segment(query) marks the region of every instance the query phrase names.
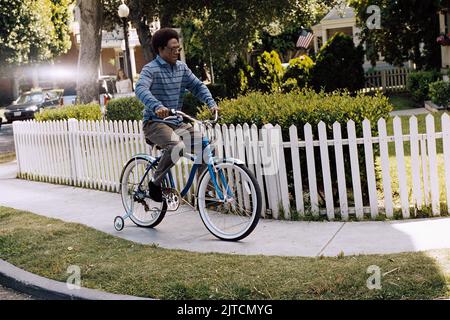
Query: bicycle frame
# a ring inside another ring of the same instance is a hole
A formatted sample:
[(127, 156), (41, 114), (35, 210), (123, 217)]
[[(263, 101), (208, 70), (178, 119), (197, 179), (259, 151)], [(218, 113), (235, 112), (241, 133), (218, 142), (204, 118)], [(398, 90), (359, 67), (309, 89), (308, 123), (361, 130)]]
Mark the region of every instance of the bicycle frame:
[[(212, 153), (211, 147), (209, 139), (204, 135), (202, 138), (202, 151), (195, 155), (189, 154), (184, 154), (183, 157), (187, 158), (193, 161), (194, 163), (190, 172), (188, 180), (186, 184), (180, 194), (183, 198), (186, 195), (193, 183), (195, 175), (197, 171), (200, 166), (196, 160), (200, 157), (206, 152), (207, 156), (207, 167), (217, 194), (220, 200), (225, 200), (226, 198), (223, 193), (219, 186), (214, 173), (215, 167), (214, 169), (215, 158)], [(148, 174), (148, 172), (158, 164), (162, 156), (159, 156), (150, 161), (150, 163), (146, 169), (137, 189), (141, 191), (141, 186), (143, 182)], [(227, 197), (233, 197), (230, 187), (228, 185), (222, 170), (219, 168), (219, 176), (227, 193)], [(175, 188), (175, 184), (173, 176), (170, 169), (166, 175), (168, 178), (171, 188)], [(232, 159), (235, 161), (241, 162), (240, 161)]]

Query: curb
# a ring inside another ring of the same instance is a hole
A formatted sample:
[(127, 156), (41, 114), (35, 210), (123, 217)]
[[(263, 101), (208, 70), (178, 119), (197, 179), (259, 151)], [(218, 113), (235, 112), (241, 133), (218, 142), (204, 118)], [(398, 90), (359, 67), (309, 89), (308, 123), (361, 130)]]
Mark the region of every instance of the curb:
[(17, 291), (21, 293), (30, 295), (35, 298), (49, 300), (152, 300), (154, 299), (115, 294), (88, 288), (83, 288), (70, 290), (65, 283), (39, 276), (21, 269), (1, 259), (0, 260), (0, 284), (6, 287)]

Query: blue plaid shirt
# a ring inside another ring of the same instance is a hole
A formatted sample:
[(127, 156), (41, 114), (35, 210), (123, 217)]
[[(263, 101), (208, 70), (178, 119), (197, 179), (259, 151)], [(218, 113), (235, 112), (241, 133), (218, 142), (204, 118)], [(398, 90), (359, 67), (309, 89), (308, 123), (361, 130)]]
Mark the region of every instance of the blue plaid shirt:
[[(214, 99), (206, 86), (196, 77), (185, 63), (178, 61), (175, 66), (168, 63), (158, 55), (155, 59), (143, 67), (138, 80), (135, 91), (137, 98), (142, 101), (145, 106), (144, 111), (144, 122), (149, 120), (156, 121), (163, 120), (154, 113), (162, 107), (173, 109), (181, 110), (183, 103), (183, 97), (187, 89), (202, 102), (206, 104), (211, 108), (216, 106)], [(179, 124), (182, 120), (173, 120), (172, 123)]]

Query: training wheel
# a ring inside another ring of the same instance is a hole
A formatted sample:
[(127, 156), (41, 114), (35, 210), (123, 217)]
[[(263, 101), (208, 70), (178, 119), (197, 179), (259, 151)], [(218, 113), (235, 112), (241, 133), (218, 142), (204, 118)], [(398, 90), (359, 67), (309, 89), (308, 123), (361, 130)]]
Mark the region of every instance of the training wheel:
[(114, 226), (117, 231), (121, 231), (124, 227), (124, 219), (120, 216), (116, 216), (114, 220)]

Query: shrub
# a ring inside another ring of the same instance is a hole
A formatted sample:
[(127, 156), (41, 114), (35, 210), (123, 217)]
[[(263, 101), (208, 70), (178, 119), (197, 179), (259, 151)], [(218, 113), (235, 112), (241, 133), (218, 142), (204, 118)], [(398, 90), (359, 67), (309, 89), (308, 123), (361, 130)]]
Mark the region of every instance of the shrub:
[(338, 89), (346, 89), (351, 92), (355, 92), (363, 87), (365, 82), (363, 66), (364, 60), (364, 53), (362, 47), (355, 47), (352, 38), (342, 33), (336, 33), (321, 49), (318, 54), (312, 72), (312, 85), (317, 90), (323, 90), (327, 92), (332, 92)]
[(106, 109), (106, 118), (109, 120), (126, 120), (124, 121), (143, 120), (143, 112), (144, 106), (142, 102), (138, 98), (134, 97), (124, 97), (110, 100), (107, 104)]
[(202, 103), (192, 94), (189, 92), (185, 94), (184, 98), (182, 111), (189, 115), (190, 115), (195, 117), (196, 113), (197, 113), (198, 109), (202, 107)]
[(273, 92), (280, 92), (282, 87), (282, 79), (284, 74), (284, 70), (280, 59), (278, 53), (274, 51), (269, 52), (263, 52), (257, 59), (257, 63), (255, 67), (253, 76), (251, 80), (250, 89), (258, 90), (264, 92), (272, 93)]
[[(204, 104), (200, 101), (191, 93), (187, 92), (184, 97), (183, 104), (183, 112), (195, 117), (199, 109)], [(222, 99), (226, 97), (226, 89), (224, 84), (208, 84), (207, 86), (212, 96), (217, 102)]]
[(437, 81), (432, 83), (429, 85), (429, 94), (431, 98), (432, 102), (440, 106), (445, 106), (446, 108), (450, 99), (450, 83), (448, 82), (441, 81)]
[(419, 71), (417, 72), (413, 72), (408, 75), (407, 80), (407, 89), (411, 94), (414, 100), (418, 102), (422, 102), (429, 99), (429, 85), (434, 82), (438, 80), (440, 76), (440, 73), (436, 71)]
[(242, 58), (238, 57), (235, 62), (230, 62), (221, 67), (215, 69), (216, 78), (220, 80), (223, 84), (225, 88), (225, 97), (234, 98), (243, 93), (248, 89), (248, 79), (245, 75), (244, 71), (249, 67), (246, 63)]
[(66, 120), (73, 118), (80, 120), (102, 120), (102, 114), (100, 105), (93, 103), (89, 104), (81, 105), (72, 105), (61, 107), (54, 109), (45, 109), (39, 113), (35, 113), (35, 119), (38, 121)]
[(307, 86), (310, 82), (311, 75), (311, 71), (314, 65), (313, 60), (309, 57), (305, 55), (290, 60), (289, 65), (283, 76), (283, 91), (288, 92), (298, 88), (302, 88)]

